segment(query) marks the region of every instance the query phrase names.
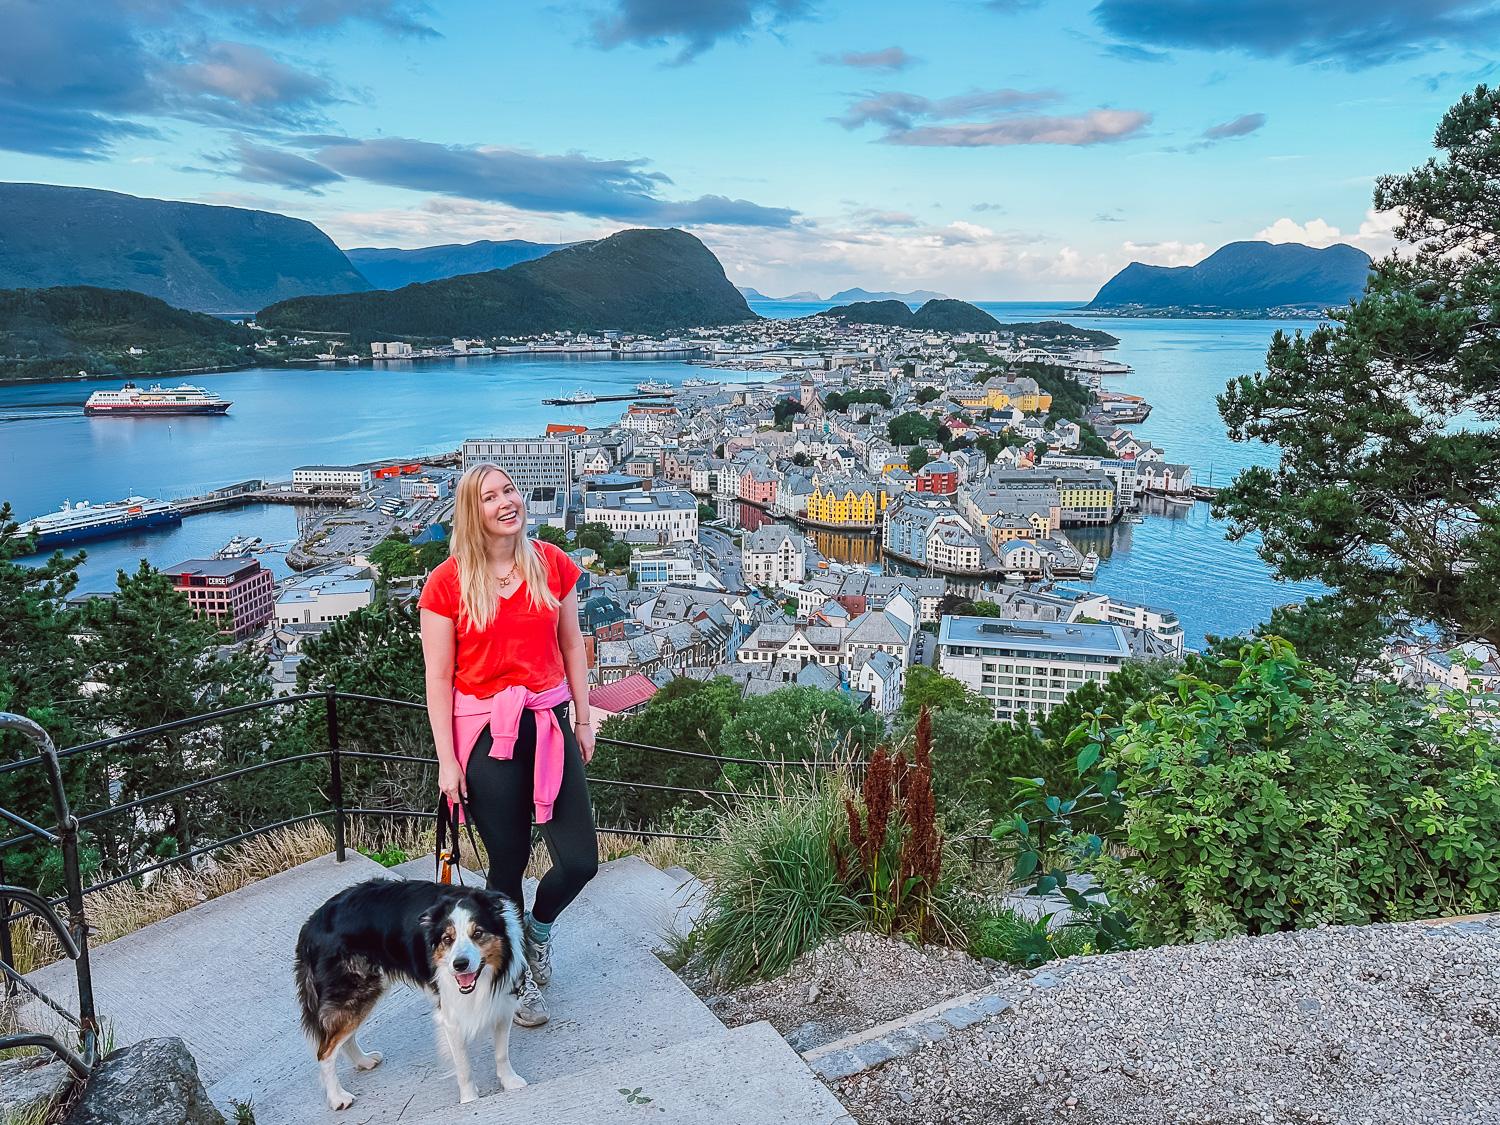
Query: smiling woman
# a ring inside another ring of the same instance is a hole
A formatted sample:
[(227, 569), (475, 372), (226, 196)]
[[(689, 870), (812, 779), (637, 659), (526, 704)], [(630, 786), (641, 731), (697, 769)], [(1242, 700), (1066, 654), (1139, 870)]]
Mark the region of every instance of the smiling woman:
[(587, 670), (575, 588), (581, 571), (558, 546), (527, 538), (525, 500), (507, 471), (485, 462), (466, 471), (457, 488), (451, 556), (430, 574), (420, 599), (427, 705), (439, 767), (439, 787), (445, 799), (472, 817), (490, 859), (487, 886), (523, 904), (522, 876), (530, 856), (533, 812), (552, 859), (524, 925), (528, 969), (516, 1021), (530, 1028), (550, 1018), (540, 990), (551, 978), (550, 936), (553, 923), (598, 869), (598, 849), (584, 769), (593, 754), (595, 734), (588, 701)]

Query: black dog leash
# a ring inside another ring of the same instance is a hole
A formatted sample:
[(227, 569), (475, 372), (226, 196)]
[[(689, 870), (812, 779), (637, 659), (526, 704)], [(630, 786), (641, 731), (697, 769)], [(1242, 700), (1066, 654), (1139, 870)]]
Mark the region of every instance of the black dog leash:
[(477, 861), (479, 850), (473, 827), (474, 819), (465, 797), (461, 794), (457, 805), (453, 805), (444, 793), (440, 798), (438, 811), (435, 855), (437, 883), (447, 885), (456, 884), (463, 886), (461, 875), (461, 837), (459, 826), (461, 817), (470, 840), (472, 854)]

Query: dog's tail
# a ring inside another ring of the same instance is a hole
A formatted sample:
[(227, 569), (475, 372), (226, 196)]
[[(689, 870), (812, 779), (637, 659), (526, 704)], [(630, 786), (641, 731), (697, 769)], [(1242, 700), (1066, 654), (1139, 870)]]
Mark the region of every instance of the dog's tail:
[(307, 955), (310, 951), (304, 949), (299, 942), (294, 971), (295, 985), (301, 1013), (301, 1025), (305, 1034), (312, 1040), (320, 1055), (323, 1047), (324, 1030), (320, 1016), (322, 1003), (317, 977)]

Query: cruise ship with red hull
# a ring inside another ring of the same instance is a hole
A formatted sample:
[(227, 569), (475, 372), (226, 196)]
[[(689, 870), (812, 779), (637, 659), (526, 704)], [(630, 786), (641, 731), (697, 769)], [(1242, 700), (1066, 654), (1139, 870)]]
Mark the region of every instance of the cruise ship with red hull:
[(211, 392), (195, 386), (183, 384), (171, 389), (156, 385), (143, 389), (128, 381), (119, 391), (95, 391), (84, 405), (84, 414), (92, 416), (134, 416), (221, 415), (227, 412), (232, 403)]

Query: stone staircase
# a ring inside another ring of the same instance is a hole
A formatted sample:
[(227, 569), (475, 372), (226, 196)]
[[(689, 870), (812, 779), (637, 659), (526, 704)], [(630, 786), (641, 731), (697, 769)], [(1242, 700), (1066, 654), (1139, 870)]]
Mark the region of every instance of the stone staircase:
[[(325, 856), (91, 950), (97, 1004), (120, 1046), (151, 1036), (174, 1035), (186, 1040), (214, 1101), (229, 1115), (231, 1101), (252, 1102), (259, 1125), (341, 1122), (345, 1125), (546, 1122), (570, 1125), (649, 1121), (666, 1125), (796, 1123), (849, 1125), (844, 1110), (793, 1049), (766, 1023), (728, 1030), (653, 953), (669, 931), (688, 932), (700, 905), (695, 881), (659, 871), (634, 856), (609, 862), (559, 922), (554, 938), (555, 981), (546, 990), (553, 1020), (541, 1029), (513, 1029), (511, 1051), (514, 1068), (532, 1084), (521, 1092), (500, 1092), (487, 1039), (472, 1044), (472, 1063), (481, 1098), (460, 1108), (456, 1083), (437, 1053), (428, 999), (414, 990), (398, 986), (382, 1001), (361, 1031), (361, 1044), (384, 1055), (383, 1065), (367, 1073), (340, 1072), (356, 1103), (337, 1114), (324, 1104), (312, 1055), (298, 1025), (290, 971), (296, 934), (309, 913), (338, 889), (369, 878), (431, 878), (430, 859), (388, 870), (353, 852), (343, 865)], [(59, 963), (32, 974), (31, 981), (65, 1003), (76, 997), (71, 963)]]

